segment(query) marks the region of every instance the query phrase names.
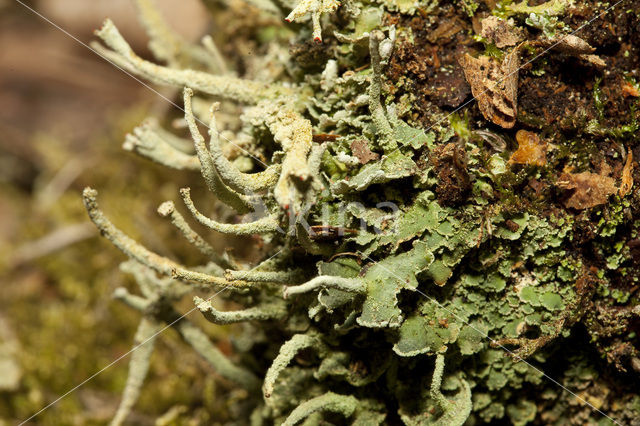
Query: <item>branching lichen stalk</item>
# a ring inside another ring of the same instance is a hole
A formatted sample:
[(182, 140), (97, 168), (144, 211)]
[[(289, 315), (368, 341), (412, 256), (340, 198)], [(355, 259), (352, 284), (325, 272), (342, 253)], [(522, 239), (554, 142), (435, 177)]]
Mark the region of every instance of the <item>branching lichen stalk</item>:
[(241, 193), (251, 193), (260, 191), (271, 188), (276, 184), (281, 172), (281, 165), (277, 164), (270, 166), (264, 171), (251, 174), (242, 173), (224, 156), (220, 144), (220, 140), (215, 118), (215, 111), (212, 106), (211, 113), (211, 118), (209, 123), (210, 145), (210, 155), (217, 172), (226, 185), (232, 189)]
[(337, 289), (351, 293), (363, 293), (366, 289), (364, 281), (356, 278), (347, 278), (332, 276), (318, 276), (303, 284), (294, 286), (285, 287), (283, 291), (284, 298), (288, 298), (293, 295), (301, 294), (325, 288)]
[(369, 47), (373, 72), (369, 89), (369, 107), (372, 119), (376, 127), (378, 137), (380, 138), (379, 143), (385, 152), (391, 151), (397, 148), (397, 144), (393, 136), (393, 131), (390, 123), (387, 117), (385, 108), (383, 107), (380, 99), (382, 88), (382, 68), (380, 52), (380, 42), (385, 39), (384, 35), (379, 29), (371, 32), (369, 39)]
[(287, 312), (284, 305), (280, 303), (265, 304), (257, 307), (248, 308), (243, 310), (222, 312), (215, 309), (210, 301), (196, 296), (194, 300), (195, 305), (202, 313), (206, 319), (215, 324), (222, 325), (250, 321), (262, 321), (280, 319), (286, 316)]
[(244, 388), (251, 391), (259, 390), (261, 381), (251, 372), (234, 364), (226, 357), (220, 351), (210, 340), (208, 336), (201, 330), (189, 321), (182, 320), (176, 323), (176, 328), (181, 335), (195, 350), (199, 354), (212, 365), (216, 372), (222, 376), (230, 380), (239, 384)]
[(300, 280), (300, 278), (304, 276), (304, 271), (299, 269), (287, 271), (260, 271), (255, 269), (248, 271), (243, 271), (227, 270), (224, 275), (226, 279), (231, 280), (229, 281), (239, 280), (255, 282), (276, 283), (283, 283), (290, 284)]
[(159, 206), (157, 210), (160, 215), (164, 217), (168, 217), (173, 225), (179, 230), (190, 243), (206, 256), (219, 266), (220, 270), (216, 275), (223, 275), (223, 268), (236, 268), (237, 266), (234, 262), (218, 254), (211, 245), (207, 242), (197, 233), (193, 230), (180, 213), (176, 210), (175, 205), (172, 201), (166, 201)]
[(350, 395), (340, 395), (332, 392), (329, 392), (304, 402), (293, 410), (282, 424), (284, 426), (294, 426), (312, 414), (319, 411), (327, 411), (337, 413), (342, 415), (348, 419), (354, 412), (358, 406), (358, 402), (356, 398)]
[(443, 426), (462, 426), (466, 421), (471, 411), (472, 406), (469, 387), (465, 380), (460, 380), (462, 388), (461, 393), (464, 395), (458, 399), (457, 404), (447, 399), (441, 392), (441, 386), (443, 377), (445, 360), (443, 354), (437, 354), (436, 357), (432, 381), (430, 389), (430, 396), (436, 403), (443, 413), (436, 423)]
[(274, 217), (269, 216), (252, 222), (235, 224), (226, 224), (215, 221), (205, 216), (197, 210), (191, 198), (190, 192), (190, 188), (182, 188), (180, 191), (184, 204), (198, 222), (207, 227), (218, 232), (235, 235), (245, 235), (262, 234), (275, 232), (280, 229), (278, 223)]
[(221, 201), (234, 209), (240, 214), (246, 213), (252, 211), (250, 203), (246, 198), (227, 187), (218, 174), (216, 170), (210, 153), (206, 147), (204, 140), (198, 129), (192, 110), (191, 98), (193, 97), (193, 91), (188, 88), (184, 88), (184, 100), (185, 118), (194, 142), (195, 150), (201, 165), (200, 169), (205, 182), (210, 191)]
[(155, 162), (174, 169), (200, 171), (200, 163), (197, 157), (186, 153), (176, 148), (163, 138), (156, 122), (149, 120), (135, 128), (132, 134), (126, 135), (123, 147), (125, 150), (132, 151)]
[(278, 354), (271, 365), (265, 376), (262, 388), (264, 397), (267, 399), (272, 395), (275, 383), (281, 373), (289, 364), (299, 351), (304, 349), (314, 347), (321, 351), (325, 349), (324, 344), (315, 337), (304, 334), (295, 334), (292, 338), (282, 345)]
[(161, 329), (161, 324), (153, 320), (143, 318), (138, 327), (134, 340), (134, 349), (131, 354), (131, 360), (129, 366), (129, 372), (126, 383), (121, 402), (115, 415), (111, 422), (111, 426), (117, 426), (122, 425), (127, 416), (128, 416), (139, 397), (143, 383), (149, 368), (150, 358), (154, 348), (156, 338), (158, 333)]
[(98, 48), (100, 53), (118, 65), (130, 72), (158, 84), (182, 87), (190, 87), (201, 92), (222, 98), (248, 104), (255, 104), (261, 99), (276, 96), (296, 96), (295, 91), (279, 86), (269, 86), (263, 83), (255, 82), (227, 76), (215, 76), (205, 72), (188, 69), (174, 69), (157, 65), (143, 59), (137, 56), (119, 32), (111, 20), (107, 19), (100, 30), (95, 32), (112, 51), (102, 48)]
[(175, 262), (169, 259), (152, 252), (137, 243), (117, 228), (107, 219), (99, 208), (97, 202), (97, 191), (90, 188), (85, 188), (83, 195), (84, 203), (91, 219), (100, 230), (104, 236), (108, 239), (119, 249), (129, 257), (165, 276), (170, 276), (183, 281), (193, 281), (210, 286), (233, 286), (240, 287), (247, 286), (248, 283), (241, 281), (230, 282), (223, 278), (199, 272), (189, 270)]

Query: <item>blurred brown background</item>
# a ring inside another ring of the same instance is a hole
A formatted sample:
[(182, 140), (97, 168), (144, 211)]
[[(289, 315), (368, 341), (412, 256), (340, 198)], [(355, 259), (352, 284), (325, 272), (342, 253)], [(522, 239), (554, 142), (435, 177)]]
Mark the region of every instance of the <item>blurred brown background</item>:
[[(160, 253), (171, 256), (175, 248), (162, 241), (176, 240), (172, 230), (154, 212), (161, 201), (176, 198), (177, 188), (189, 179), (185, 174), (167, 171), (121, 150), (124, 135), (148, 115), (165, 116), (178, 113), (166, 101), (18, 3), (12, 0), (0, 0), (0, 425), (17, 424), (130, 349), (139, 315), (111, 300), (112, 289), (120, 285), (136, 288), (116, 267), (125, 258), (100, 237), (89, 222), (79, 197), (83, 187), (90, 185), (100, 190), (101, 204), (116, 223), (135, 238)], [(208, 367), (190, 351), (184, 351), (178, 338), (170, 331), (160, 340), (144, 393), (131, 418), (133, 424), (152, 424), (158, 416), (167, 424), (207, 424), (224, 417), (224, 399), (218, 395), (229, 391), (210, 374), (202, 374)], [(24, 2), (85, 43), (94, 39), (92, 32), (109, 16), (138, 53), (148, 58), (147, 38), (137, 20), (130, 0), (44, 0)], [(126, 377), (128, 359), (123, 360), (32, 420), (31, 424), (106, 424), (115, 411)], [(168, 22), (188, 40), (197, 40), (210, 29), (209, 16), (198, 0), (157, 0)], [(160, 88), (160, 92), (174, 100), (176, 93)], [(210, 329), (213, 338), (219, 331)]]
[[(35, 168), (40, 160), (34, 151), (30, 139), (39, 132), (73, 141), (76, 149), (87, 149), (87, 139), (105, 127), (109, 113), (143, 100), (165, 102), (70, 37), (13, 0), (1, 0), (0, 5), (0, 105), (0, 156), (2, 163), (0, 178), (4, 181), (16, 181), (28, 186), (33, 184)], [(146, 37), (136, 19), (135, 11), (130, 0), (45, 0), (25, 3), (86, 44), (93, 39), (92, 33), (108, 16), (114, 21), (136, 50), (145, 54)], [(201, 3), (195, 0), (162, 0), (156, 2), (174, 28), (188, 39), (196, 40), (207, 30), (208, 16)]]

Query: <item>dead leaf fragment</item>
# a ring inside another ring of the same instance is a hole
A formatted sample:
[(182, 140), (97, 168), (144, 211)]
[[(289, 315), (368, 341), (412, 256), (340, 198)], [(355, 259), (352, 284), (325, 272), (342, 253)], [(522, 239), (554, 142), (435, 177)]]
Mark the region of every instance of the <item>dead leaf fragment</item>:
[(572, 55), (588, 54), (592, 53), (596, 50), (582, 39), (574, 35), (569, 34), (567, 35), (559, 35), (551, 39), (547, 42), (552, 49), (559, 52)]
[(508, 163), (519, 164), (525, 164), (539, 166), (544, 166), (546, 163), (546, 157), (547, 145), (545, 142), (541, 141), (537, 134), (524, 130), (519, 130), (516, 134), (516, 139), (518, 143), (518, 148), (511, 156)]
[(494, 57), (482, 56), (475, 58), (466, 53), (459, 61), (464, 71), (465, 77), (471, 87), (473, 96), (478, 102), (480, 110), (485, 118), (504, 128), (511, 128), (515, 125), (517, 110), (517, 91), (519, 59), (519, 50), (516, 46), (510, 53), (506, 55), (500, 64)]
[(333, 141), (337, 140), (340, 136), (339, 135), (327, 134), (315, 134), (313, 135), (312, 136), (312, 141), (315, 142), (321, 143), (329, 141)]
[(494, 16), (490, 16), (482, 20), (481, 25), (482, 25), (481, 36), (495, 44), (496, 47), (500, 48), (514, 46), (522, 40), (522, 31), (514, 26), (509, 22)]
[(624, 97), (640, 97), (640, 90), (636, 87), (630, 83), (626, 81), (623, 81), (622, 86), (622, 93)]
[(529, 45), (551, 49), (554, 51), (564, 54), (577, 57), (599, 68), (603, 68), (606, 66), (606, 62), (597, 55), (593, 54), (596, 49), (579, 37), (571, 34), (566, 35), (559, 35), (551, 39), (547, 39), (530, 42)]
[(632, 176), (633, 168), (633, 156), (631, 151), (629, 151), (627, 157), (625, 164), (622, 171), (622, 181), (618, 193), (620, 197), (624, 197), (630, 192), (633, 185), (633, 180)]
[(583, 54), (578, 56), (578, 57), (584, 61), (588, 62), (597, 67), (602, 69), (606, 67), (606, 62), (601, 58), (597, 55), (593, 54)]
[(359, 160), (361, 164), (366, 164), (371, 161), (379, 159), (379, 154), (375, 153), (370, 150), (366, 141), (361, 139), (351, 141), (350, 147), (353, 154)]
[(565, 207), (570, 208), (579, 209), (579, 210), (593, 207), (606, 203), (610, 195), (614, 194), (617, 190), (614, 179), (604, 174), (599, 174), (588, 172), (580, 173), (562, 173), (556, 184), (561, 188), (575, 191), (564, 202)]

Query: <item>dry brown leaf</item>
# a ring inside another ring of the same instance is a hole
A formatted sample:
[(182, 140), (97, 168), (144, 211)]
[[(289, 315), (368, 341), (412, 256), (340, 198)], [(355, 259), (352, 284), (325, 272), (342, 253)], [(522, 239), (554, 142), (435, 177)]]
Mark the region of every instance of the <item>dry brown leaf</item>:
[(633, 169), (633, 156), (631, 151), (629, 151), (627, 157), (626, 162), (623, 168), (622, 173), (622, 182), (618, 191), (619, 196), (622, 197), (626, 196), (630, 192), (633, 185), (633, 179), (632, 175)]
[(574, 35), (569, 34), (564, 36), (560, 35), (547, 41), (548, 45), (554, 50), (563, 53), (571, 55), (589, 54), (594, 52), (596, 50), (582, 39)]
[(578, 57), (585, 61), (590, 63), (596, 67), (603, 68), (606, 66), (606, 62), (596, 54), (591, 54), (596, 50), (582, 39), (574, 35), (568, 34), (570, 35), (559, 35), (551, 39), (540, 40), (528, 43), (532, 46), (539, 46), (545, 48), (549, 48), (557, 52)]
[(573, 189), (574, 191), (569, 198), (564, 201), (564, 205), (568, 208), (581, 209), (589, 208), (606, 203), (610, 195), (614, 194), (617, 190), (614, 179), (605, 174), (599, 174), (588, 172), (580, 173), (562, 173), (556, 184), (561, 188), (566, 189)]
[(604, 60), (597, 55), (593, 54), (583, 54), (578, 56), (578, 57), (584, 61), (588, 62), (595, 66), (599, 68), (605, 68), (607, 64)]
[(545, 142), (541, 141), (537, 134), (524, 130), (519, 130), (516, 134), (516, 139), (518, 143), (518, 148), (511, 156), (508, 163), (542, 166), (546, 165), (546, 157), (547, 145)]
[(508, 21), (502, 20), (494, 16), (490, 16), (482, 20), (481, 26), (482, 24), (481, 36), (495, 44), (496, 47), (500, 48), (514, 46), (522, 40), (522, 31), (511, 24)]
[(480, 110), (485, 118), (504, 128), (511, 128), (515, 125), (517, 110), (517, 95), (518, 69), (520, 60), (518, 46), (509, 53), (500, 64), (494, 57), (482, 56), (475, 58), (468, 54), (461, 57), (459, 62), (463, 68), (466, 80), (470, 84), (473, 96), (478, 102)]

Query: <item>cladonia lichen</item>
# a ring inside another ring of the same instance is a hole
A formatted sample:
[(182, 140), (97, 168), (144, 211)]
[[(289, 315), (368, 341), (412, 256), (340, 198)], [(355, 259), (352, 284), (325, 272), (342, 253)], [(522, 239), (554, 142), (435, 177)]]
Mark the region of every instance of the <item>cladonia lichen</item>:
[[(224, 378), (247, 390), (231, 403), (237, 424), (491, 424), (505, 418), (514, 424), (572, 424), (610, 417), (622, 422), (638, 417), (638, 389), (601, 394), (605, 382), (586, 370), (615, 368), (622, 374), (639, 374), (640, 355), (633, 325), (637, 328), (638, 196), (631, 151), (636, 142), (576, 130), (566, 123), (547, 129), (530, 112), (532, 91), (525, 85), (541, 76), (520, 69), (521, 58), (547, 45), (564, 26), (545, 24), (540, 19), (562, 20), (569, 3), (558, 0), (534, 6), (509, 2), (489, 6), (463, 1), (464, 10), (445, 4), (441, 13), (430, 2), (346, 1), (250, 1), (269, 13), (295, 23), (310, 15), (315, 44), (308, 44), (308, 27), (274, 23), (261, 52), (284, 66), (260, 69), (261, 78), (252, 79), (256, 66), (232, 72), (210, 36), (200, 46), (189, 44), (172, 32), (148, 0), (136, 2), (158, 63), (138, 57), (109, 19), (98, 32), (100, 53), (132, 74), (182, 91), (187, 134), (173, 135), (151, 117), (126, 137), (124, 148), (170, 168), (191, 171), (195, 183), (201, 178), (211, 197), (234, 213), (225, 220), (206, 215), (187, 187), (180, 191), (183, 207), (170, 200), (157, 209), (207, 260), (194, 268), (150, 251), (120, 231), (98, 207), (96, 190), (86, 188), (83, 195), (88, 214), (105, 236), (130, 259), (122, 267), (136, 278), (141, 296), (119, 289), (115, 296), (142, 313), (123, 399), (112, 423), (121, 425), (143, 390), (151, 353), (160, 329), (169, 324)], [(254, 267), (226, 252), (220, 253), (189, 224), (192, 220), (222, 235), (257, 237), (266, 245)], [(176, 305), (185, 294), (194, 298), (195, 310), (216, 326), (243, 324), (242, 335), (233, 335), (230, 354), (224, 355), (195, 323), (179, 316)], [(462, 61), (452, 56), (451, 44), (437, 44), (443, 37), (473, 45)], [(470, 113), (450, 115), (451, 107), (461, 105), (473, 90), (481, 105)], [(566, 50), (547, 53), (558, 61), (587, 52)], [(603, 155), (587, 145), (605, 142), (598, 138), (613, 138)], [(414, 90), (426, 79), (434, 84), (424, 93)], [(502, 26), (495, 16), (514, 17)], [(472, 40), (473, 27), (485, 34)], [(585, 67), (596, 67), (596, 60), (587, 58)], [(490, 15), (484, 26), (473, 21)], [(234, 302), (228, 311), (220, 299)]]

